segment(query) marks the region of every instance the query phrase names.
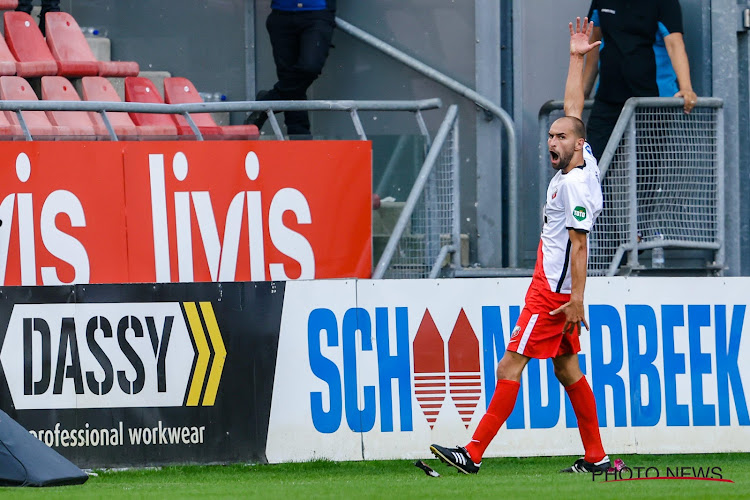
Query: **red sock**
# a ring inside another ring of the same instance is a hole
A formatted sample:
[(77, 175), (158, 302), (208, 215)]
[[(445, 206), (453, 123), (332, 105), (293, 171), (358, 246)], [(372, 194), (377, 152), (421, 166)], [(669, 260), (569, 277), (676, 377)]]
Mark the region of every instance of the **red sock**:
[(472, 437), (471, 442), (465, 447), (472, 459), (473, 463), (480, 463), (483, 455), (486, 449), (514, 408), (520, 385), (519, 382), (508, 380), (498, 380), (497, 384), (486, 414), (482, 418)]
[(578, 381), (565, 388), (569, 397), (578, 421), (578, 426), (585, 451), (585, 455), (584, 459), (588, 462), (595, 463), (601, 460), (606, 456), (601, 441), (595, 399), (592, 391), (587, 381), (585, 375)]

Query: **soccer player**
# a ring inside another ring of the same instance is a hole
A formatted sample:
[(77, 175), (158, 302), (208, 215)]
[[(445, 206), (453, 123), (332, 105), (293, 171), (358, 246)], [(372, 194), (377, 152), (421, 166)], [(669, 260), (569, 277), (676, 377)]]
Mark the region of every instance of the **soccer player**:
[(601, 43), (588, 43), (594, 25), (577, 17), (575, 28), (570, 22), (570, 60), (564, 99), (565, 116), (555, 121), (549, 129), (548, 146), (552, 167), (557, 171), (548, 187), (544, 212), (544, 221), (533, 278), (525, 298), (525, 303), (504, 355), (497, 365), (497, 385), (488, 407), (469, 443), (464, 447), (448, 448), (434, 444), (429, 448), (437, 458), (467, 474), (478, 473), (486, 449), (514, 408), (519, 388), (521, 375), (530, 358), (552, 358), (555, 375), (565, 388), (575, 412), (586, 455), (561, 472), (583, 472), (606, 471), (611, 465), (601, 443), (594, 395), (580, 368), (577, 354), (580, 350), (579, 337), (582, 323), (588, 331), (583, 302), (588, 258), (587, 237), (603, 206), (598, 166), (585, 139), (585, 127), (581, 119), (584, 102), (583, 79), (584, 55)]

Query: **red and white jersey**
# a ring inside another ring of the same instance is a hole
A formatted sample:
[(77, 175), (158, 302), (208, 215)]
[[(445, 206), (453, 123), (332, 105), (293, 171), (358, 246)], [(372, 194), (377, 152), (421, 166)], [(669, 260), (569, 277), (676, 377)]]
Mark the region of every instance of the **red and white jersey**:
[(566, 294), (571, 294), (570, 256), (571, 246), (568, 229), (590, 232), (596, 219), (602, 210), (602, 196), (599, 167), (588, 143), (585, 143), (583, 156), (585, 164), (571, 169), (567, 174), (559, 170), (550, 182), (547, 192), (540, 246), (533, 279), (537, 286), (546, 284), (549, 291)]

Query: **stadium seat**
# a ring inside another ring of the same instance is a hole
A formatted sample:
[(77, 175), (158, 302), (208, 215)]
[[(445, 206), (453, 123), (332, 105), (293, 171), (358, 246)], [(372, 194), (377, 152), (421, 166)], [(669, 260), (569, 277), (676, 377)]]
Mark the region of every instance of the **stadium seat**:
[(24, 78), (51, 75), (58, 75), (58, 66), (48, 47), (42, 34), (33, 18), (24, 12), (7, 11), (3, 14), (5, 29), (5, 39), (10, 50), (16, 59), (16, 75)]
[[(190, 115), (206, 138), (235, 139), (256, 139), (259, 135), (259, 129), (254, 125), (218, 126), (210, 113), (196, 113)], [(165, 101), (170, 104), (202, 103), (203, 100), (194, 86), (188, 79), (181, 77), (171, 77), (164, 80), (164, 91)], [(174, 115), (178, 124), (183, 127), (189, 127), (185, 118), (179, 115)]]
[[(165, 104), (154, 84), (148, 78), (142, 77), (126, 77), (124, 81), (126, 102), (154, 103)], [(172, 115), (167, 114), (147, 113), (130, 113), (130, 117), (136, 125), (143, 125), (162, 126), (171, 130), (170, 135), (194, 135), (189, 126), (187, 129), (178, 126)]]
[[(86, 111), (46, 111), (48, 118), (53, 125), (66, 126), (77, 135), (85, 135), (95, 139), (98, 136), (106, 138), (108, 134), (105, 126), (96, 127), (88, 115)], [(67, 78), (60, 76), (46, 76), (41, 79), (42, 100), (67, 101), (80, 101), (80, 98), (73, 86)]]
[(23, 139), (23, 132), (20, 126), (11, 124), (5, 112), (0, 113), (0, 137), (6, 140), (9, 139)]
[(7, 45), (4, 39), (0, 37), (0, 76), (11, 76), (16, 74), (16, 60)]
[(128, 61), (98, 61), (91, 49), (75, 19), (69, 14), (65, 12), (49, 12), (46, 16), (46, 40), (50, 50), (58, 65), (60, 75), (69, 77), (82, 76), (90, 76), (121, 77), (139, 75), (139, 66), (136, 62)]
[[(75, 132), (64, 126), (56, 126), (51, 123), (44, 111), (22, 111), (22, 115), (31, 135), (35, 137), (44, 136), (55, 139), (65, 136), (73, 135)], [(37, 96), (27, 81), (23, 78), (16, 76), (2, 76), (0, 79), (0, 99), (7, 100), (15, 100), (34, 101), (38, 100)], [(12, 125), (20, 126), (16, 113), (12, 111), (5, 111), (5, 116)]]
[(18, 0), (0, 0), (0, 10), (13, 10), (17, 8), (18, 4)]
[[(107, 117), (118, 135), (133, 136), (133, 135), (144, 136), (172, 136), (176, 135), (174, 123), (169, 123), (169, 126), (157, 125), (145, 125), (137, 126), (130, 117), (128, 113), (122, 112), (108, 112)], [(108, 79), (101, 77), (83, 77), (81, 80), (83, 99), (87, 101), (95, 101), (120, 102), (121, 100), (112, 84)], [(104, 127), (104, 123), (99, 113), (91, 112), (89, 114), (90, 119), (98, 126)]]

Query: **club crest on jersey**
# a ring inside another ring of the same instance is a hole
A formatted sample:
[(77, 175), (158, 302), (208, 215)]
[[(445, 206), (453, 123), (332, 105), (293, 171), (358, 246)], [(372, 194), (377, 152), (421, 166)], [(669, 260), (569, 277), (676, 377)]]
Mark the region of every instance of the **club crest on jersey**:
[(586, 208), (581, 206), (576, 206), (573, 210), (573, 215), (577, 221), (583, 221), (586, 217), (587, 215)]
[(551, 197), (551, 199), (555, 199), (557, 195), (557, 190), (555, 190)]
[(511, 334), (511, 338), (515, 338), (520, 332), (521, 328), (520, 326), (515, 326)]

